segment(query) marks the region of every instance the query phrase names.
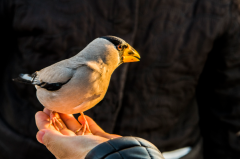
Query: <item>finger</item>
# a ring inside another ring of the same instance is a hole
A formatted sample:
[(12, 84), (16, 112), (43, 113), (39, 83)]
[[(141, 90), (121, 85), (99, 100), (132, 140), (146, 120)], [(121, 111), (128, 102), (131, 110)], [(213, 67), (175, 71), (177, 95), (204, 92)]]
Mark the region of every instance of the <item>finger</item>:
[(45, 108), (43, 110), (44, 114), (45, 113), (49, 116), (50, 116), (50, 112), (51, 112), (49, 109)]
[(78, 133), (82, 126), (74, 117), (72, 114), (65, 114), (59, 113), (60, 116), (65, 124), (66, 124), (67, 128), (73, 132), (78, 134)]
[[(89, 116), (85, 115), (85, 117), (89, 125), (90, 131), (91, 129), (92, 134), (106, 138), (110, 139), (113, 138), (122, 137), (119, 135), (106, 133), (101, 127), (97, 125), (95, 121), (91, 118)], [(80, 115), (78, 119), (80, 123), (83, 123), (84, 122), (84, 118), (81, 116)]]
[(36, 137), (38, 141), (39, 142), (43, 144), (43, 143), (42, 139), (45, 133), (45, 131), (41, 131), (43, 130), (39, 131), (38, 131), (36, 135)]
[(36, 124), (39, 130), (44, 129), (53, 129), (53, 127), (49, 127), (49, 122), (50, 124), (49, 120), (49, 116), (45, 113), (41, 111), (40, 111), (35, 114), (35, 118)]

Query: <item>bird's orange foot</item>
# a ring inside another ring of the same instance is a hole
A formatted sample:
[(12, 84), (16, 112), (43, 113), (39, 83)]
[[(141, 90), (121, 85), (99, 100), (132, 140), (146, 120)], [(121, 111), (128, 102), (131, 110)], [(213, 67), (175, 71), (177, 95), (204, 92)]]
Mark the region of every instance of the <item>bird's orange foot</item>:
[(53, 111), (51, 111), (50, 114), (50, 126), (52, 124), (57, 131), (59, 131), (59, 127), (63, 128), (63, 126), (60, 121), (61, 120), (58, 113)]
[(91, 131), (89, 127), (89, 125), (82, 111), (81, 114), (84, 120), (82, 123), (81, 121), (82, 127), (81, 126), (82, 131), (82, 135), (86, 134), (87, 130), (90, 134), (91, 132)]

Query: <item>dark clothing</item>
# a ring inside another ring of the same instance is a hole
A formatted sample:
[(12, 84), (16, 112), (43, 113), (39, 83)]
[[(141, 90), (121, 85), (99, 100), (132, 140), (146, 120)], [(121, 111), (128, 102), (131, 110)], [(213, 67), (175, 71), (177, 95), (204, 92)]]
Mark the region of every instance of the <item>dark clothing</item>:
[(164, 159), (160, 151), (151, 143), (143, 139), (136, 137), (122, 137), (118, 138), (112, 139), (97, 146), (89, 152), (85, 158), (86, 159)]
[(57, 1), (41, 0), (0, 0), (1, 29), (1, 60), (2, 70), (0, 102), (0, 158), (11, 159), (44, 158), (54, 158), (42, 145), (37, 142), (35, 137), (37, 130), (34, 118), (34, 114), (43, 108), (36, 98), (35, 87), (12, 82), (12, 78), (17, 77), (19, 73), (32, 73), (63, 59), (68, 58), (76, 54), (95, 38), (106, 35), (113, 35), (122, 38), (136, 49), (141, 54), (141, 61), (137, 63), (123, 64), (113, 73), (108, 91), (104, 99), (96, 106), (85, 113), (92, 117), (106, 132), (120, 134), (124, 136), (137, 136), (145, 139), (156, 145), (161, 152), (173, 150), (188, 146), (194, 146), (202, 136), (205, 159), (219, 158), (232, 159), (240, 158), (240, 143), (239, 138), (236, 134), (240, 129), (240, 21), (237, 2), (230, 0), (125, 0), (118, 1), (86, 0), (61, 0)]

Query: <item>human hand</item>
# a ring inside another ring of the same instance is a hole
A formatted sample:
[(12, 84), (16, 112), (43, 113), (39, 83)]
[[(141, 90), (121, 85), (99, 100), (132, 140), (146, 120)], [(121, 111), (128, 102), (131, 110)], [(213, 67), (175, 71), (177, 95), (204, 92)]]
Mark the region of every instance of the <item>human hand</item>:
[(86, 135), (79, 135), (83, 133), (80, 131), (75, 134), (76, 131), (81, 127), (81, 123), (85, 122), (81, 115), (79, 116), (78, 121), (70, 114), (63, 114), (59, 113), (59, 115), (55, 114), (63, 126), (63, 128), (58, 131), (55, 129), (53, 125), (50, 125), (49, 116), (50, 111), (45, 108), (44, 110), (36, 113), (35, 117), (37, 126), (39, 130), (36, 136), (38, 141), (46, 146), (51, 153), (58, 159), (68, 158), (69, 159), (84, 159), (87, 153), (91, 150), (98, 145), (112, 138), (122, 137), (114, 134), (109, 134), (104, 131), (89, 117), (85, 115), (92, 133), (86, 131)]

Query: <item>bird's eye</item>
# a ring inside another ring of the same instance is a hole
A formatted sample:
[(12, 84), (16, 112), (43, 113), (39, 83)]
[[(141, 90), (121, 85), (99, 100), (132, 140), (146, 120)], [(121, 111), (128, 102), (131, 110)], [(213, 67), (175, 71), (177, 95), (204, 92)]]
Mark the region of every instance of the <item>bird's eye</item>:
[(122, 46), (120, 45), (118, 45), (117, 48), (118, 50), (122, 50)]

